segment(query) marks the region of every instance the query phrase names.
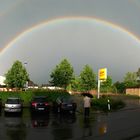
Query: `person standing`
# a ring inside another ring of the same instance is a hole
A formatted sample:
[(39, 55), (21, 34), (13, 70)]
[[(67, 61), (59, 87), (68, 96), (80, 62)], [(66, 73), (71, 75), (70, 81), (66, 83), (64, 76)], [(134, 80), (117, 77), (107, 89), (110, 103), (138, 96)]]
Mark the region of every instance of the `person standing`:
[(91, 102), (91, 98), (86, 95), (84, 98), (84, 116), (87, 117), (89, 116), (90, 112)]

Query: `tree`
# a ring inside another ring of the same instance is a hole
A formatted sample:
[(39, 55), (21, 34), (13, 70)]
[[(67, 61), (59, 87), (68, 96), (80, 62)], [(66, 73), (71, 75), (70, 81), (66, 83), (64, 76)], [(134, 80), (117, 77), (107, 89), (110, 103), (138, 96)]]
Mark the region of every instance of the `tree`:
[(136, 73), (138, 78), (140, 79), (140, 68), (138, 68), (138, 71)]
[(116, 86), (117, 92), (118, 93), (125, 93), (125, 86), (124, 82), (122, 82), (116, 81), (118, 82), (114, 83), (115, 88)]
[(69, 89), (71, 88), (72, 91), (81, 91), (81, 83), (80, 78), (75, 76), (71, 81), (70, 86), (69, 84), (70, 88)]
[(107, 76), (107, 78), (105, 82), (103, 82), (103, 86), (106, 87), (111, 87), (112, 85), (112, 78), (109, 76)]
[(137, 77), (137, 81), (140, 87), (140, 68), (138, 68), (138, 71), (136, 73)]
[(137, 84), (137, 76), (136, 72), (130, 72), (126, 73), (126, 74), (124, 78), (125, 87), (133, 87), (137, 86), (138, 82)]
[(70, 63), (69, 63), (67, 59), (63, 59), (58, 66), (57, 64), (56, 67), (52, 72), (50, 76), (51, 77), (51, 81), (50, 82), (52, 85), (62, 87), (66, 89), (66, 88), (70, 83), (73, 77), (73, 68)]
[(18, 60), (14, 62), (11, 68), (11, 70), (10, 68), (6, 74), (5, 73), (6, 78), (5, 82), (8, 87), (15, 88), (23, 88), (25, 84), (29, 79), (29, 76), (25, 68), (20, 61), (19, 62)]
[(102, 92), (107, 92), (112, 90), (112, 78), (109, 76), (108, 75), (106, 81), (102, 82), (101, 83), (101, 88)]
[(89, 65), (85, 65), (83, 69), (80, 74), (80, 77), (81, 85), (84, 91), (87, 91), (95, 88), (96, 86), (96, 75), (92, 69)]

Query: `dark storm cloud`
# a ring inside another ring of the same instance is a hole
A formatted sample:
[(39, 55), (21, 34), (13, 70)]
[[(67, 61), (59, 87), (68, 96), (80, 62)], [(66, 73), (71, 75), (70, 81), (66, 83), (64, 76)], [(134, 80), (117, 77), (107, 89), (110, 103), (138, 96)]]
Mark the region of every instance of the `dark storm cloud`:
[[(10, 48), (4, 53), (1, 53), (0, 60), (0, 65), (1, 67), (0, 72), (2, 76), (10, 66), (14, 60), (19, 59), (24, 62), (24, 61), (28, 61), (27, 69), (29, 70), (31, 78), (40, 83), (48, 82), (50, 71), (60, 62), (62, 58), (68, 58), (74, 67), (77, 75), (82, 68), (84, 64), (90, 64), (97, 74), (98, 68), (103, 67), (109, 67), (108, 73), (116, 80), (122, 79), (125, 72), (130, 71), (136, 70), (139, 66), (138, 59), (139, 61), (139, 56), (138, 52), (140, 47), (138, 42), (133, 40), (129, 35), (118, 32), (110, 31), (110, 29), (105, 27), (102, 23), (101, 27), (93, 22), (90, 26), (88, 22), (84, 25), (78, 26), (76, 27), (74, 22), (74, 26), (71, 24), (62, 24), (59, 26), (53, 26), (50, 31), (45, 32), (48, 28), (43, 28), (43, 30), (39, 30), (33, 34), (27, 35), (23, 39), (19, 40)], [(4, 1), (0, 0), (1, 3), (0, 8), (0, 48), (4, 47), (20, 33), (25, 30), (29, 29), (32, 26), (47, 20), (60, 17), (75, 16), (87, 16), (96, 17), (119, 25), (122, 27), (127, 29), (138, 36), (140, 35), (140, 30), (139, 25), (140, 21), (140, 7), (139, 9), (140, 4), (138, 1), (122, 0), (113, 1), (111, 0), (61, 0), (30, 0), (26, 1), (22, 0)], [(43, 66), (45, 61), (45, 67)]]

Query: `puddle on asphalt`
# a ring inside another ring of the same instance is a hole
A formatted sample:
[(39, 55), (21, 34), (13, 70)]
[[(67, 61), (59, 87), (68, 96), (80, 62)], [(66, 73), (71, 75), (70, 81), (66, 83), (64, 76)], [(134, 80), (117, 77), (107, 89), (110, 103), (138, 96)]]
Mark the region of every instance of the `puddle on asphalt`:
[(50, 113), (49, 115), (39, 114), (41, 115), (31, 115), (28, 109), (24, 109), (23, 112), (22, 116), (14, 115), (10, 115), (6, 116), (2, 113), (0, 117), (0, 137), (1, 139), (10, 140), (19, 140), (34, 139), (37, 137), (41, 136), (41, 138), (45, 140), (45, 139), (49, 138), (51, 140), (51, 139), (58, 140), (78, 138), (78, 139), (88, 137), (94, 136), (103, 135), (107, 133), (107, 115), (105, 114), (100, 114), (102, 115), (92, 113), (89, 118), (84, 118), (82, 114), (78, 114), (72, 115), (69, 114), (65, 115), (59, 115)]
[(107, 133), (107, 123), (101, 123), (99, 127), (99, 133), (102, 135), (106, 133)]

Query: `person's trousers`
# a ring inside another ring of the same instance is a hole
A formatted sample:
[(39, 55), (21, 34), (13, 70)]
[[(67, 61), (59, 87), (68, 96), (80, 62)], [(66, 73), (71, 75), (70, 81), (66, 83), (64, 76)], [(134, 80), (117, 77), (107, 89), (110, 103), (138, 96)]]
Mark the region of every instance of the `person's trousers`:
[(86, 106), (84, 114), (86, 118), (86, 116), (89, 116), (90, 110), (90, 109), (91, 108), (87, 107)]

